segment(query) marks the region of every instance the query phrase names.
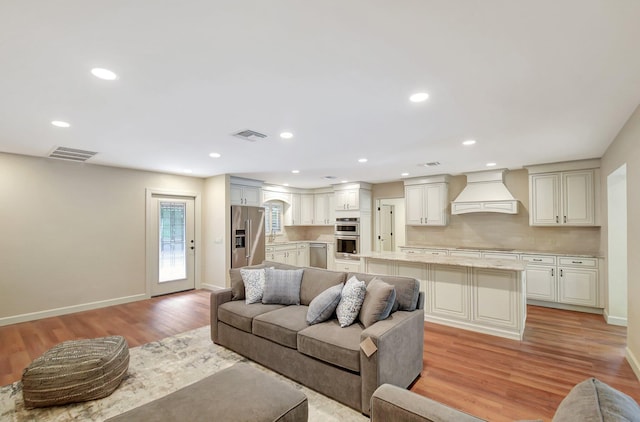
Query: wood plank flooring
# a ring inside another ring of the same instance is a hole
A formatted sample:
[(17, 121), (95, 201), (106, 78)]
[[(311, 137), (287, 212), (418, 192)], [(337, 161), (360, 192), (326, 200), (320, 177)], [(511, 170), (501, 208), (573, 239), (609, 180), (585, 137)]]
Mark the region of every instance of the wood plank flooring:
[[(582, 313), (529, 306), (524, 341), (518, 342), (425, 322), (424, 371), (412, 386), (411, 390), (490, 421), (510, 421), (520, 419), (550, 419), (561, 400), (575, 384), (593, 375), (640, 401), (640, 384), (624, 358), (626, 328), (607, 325), (601, 316)], [(209, 291), (201, 290), (158, 297), (153, 299), (8, 326), (0, 327), (0, 386), (20, 379), (23, 368), (50, 347), (64, 340), (118, 334), (125, 336), (132, 347), (209, 324)]]

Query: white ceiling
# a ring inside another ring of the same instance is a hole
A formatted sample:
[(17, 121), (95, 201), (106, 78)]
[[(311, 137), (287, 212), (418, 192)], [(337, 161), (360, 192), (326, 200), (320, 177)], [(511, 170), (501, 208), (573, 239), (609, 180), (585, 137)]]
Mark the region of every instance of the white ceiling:
[[(524, 165), (600, 157), (640, 101), (640, 0), (413, 0), (327, 0), (312, 2), (288, 0), (191, 0), (39, 1), (1, 0), (0, 5), (0, 151), (46, 157), (57, 145), (99, 152), (91, 163), (172, 173), (190, 169), (199, 177), (228, 173), (296, 187), (321, 187), (343, 180), (377, 182), (399, 180), (403, 171), (415, 176), (483, 170), (487, 162), (496, 162), (498, 168), (520, 168)], [(251, 143), (229, 135), (247, 128), (269, 135), (266, 140)], [(89, 74), (92, 67), (109, 68), (120, 76), (116, 82), (101, 81)], [(408, 102), (410, 93), (427, 91), (431, 98), (421, 105)], [(66, 120), (72, 125), (67, 130), (51, 126), (50, 120)], [(294, 139), (284, 140), (277, 135), (285, 129), (294, 133)], [(438, 160), (441, 166), (427, 169), (417, 164)], [(463, 148), (461, 141), (476, 138), (477, 145)], [(219, 159), (209, 158), (211, 151), (223, 154)], [(370, 160), (363, 165), (356, 161), (363, 156)], [(321, 178), (330, 175), (338, 178), (330, 182)]]

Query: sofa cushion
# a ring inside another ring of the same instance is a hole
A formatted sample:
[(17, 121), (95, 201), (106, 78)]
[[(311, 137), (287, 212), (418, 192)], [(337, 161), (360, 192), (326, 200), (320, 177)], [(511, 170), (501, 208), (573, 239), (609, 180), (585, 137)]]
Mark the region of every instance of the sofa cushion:
[(264, 290), (265, 278), (265, 268), (255, 269), (241, 268), (240, 272), (245, 288), (245, 302), (249, 304), (261, 302)]
[(378, 275), (359, 273), (349, 273), (348, 278), (355, 276), (360, 280), (364, 280), (367, 284), (374, 278), (379, 278), (383, 281), (394, 286), (396, 291), (396, 299), (391, 312), (395, 312), (396, 310), (411, 311), (415, 310), (417, 306), (420, 289), (420, 284), (417, 279), (410, 277)]
[[(232, 300), (245, 300), (245, 288), (240, 271), (240, 268), (230, 268), (229, 271), (230, 281), (230, 285), (232, 292)], [(244, 267), (242, 268), (249, 269), (256, 269), (263, 268), (266, 266), (263, 264), (259, 264), (257, 265)]]
[(336, 314), (341, 327), (346, 327), (352, 324), (358, 316), (364, 300), (366, 291), (366, 286), (364, 281), (359, 280), (354, 276), (348, 280), (342, 290), (340, 301), (336, 309)]
[(274, 304), (264, 304), (260, 303), (250, 304), (246, 304), (245, 301), (230, 301), (219, 306), (218, 311), (218, 319), (223, 322), (238, 329), (251, 333), (252, 331), (252, 322), (253, 318), (261, 314), (284, 307), (284, 305)]
[(267, 304), (300, 305), (300, 284), (304, 269), (288, 270), (265, 268), (265, 280), (264, 291), (261, 302)]
[(343, 285), (342, 283), (331, 287), (321, 293), (312, 300), (309, 306), (306, 318), (307, 323), (312, 325), (318, 323), (328, 320), (335, 312), (337, 306), (340, 301)]
[(619, 421), (635, 421), (640, 420), (640, 406), (632, 398), (625, 394), (594, 378), (590, 378), (577, 384), (561, 402), (553, 418), (553, 422), (576, 421), (586, 422)]
[(252, 328), (252, 334), (265, 338), (281, 345), (295, 349), (297, 346), (297, 333), (301, 330), (307, 328), (306, 315), (309, 307), (300, 305), (301, 306), (288, 306), (259, 315), (253, 319)]
[(355, 323), (345, 328), (341, 328), (336, 319), (332, 319), (325, 322), (313, 325), (298, 332), (297, 341), (298, 351), (304, 354), (334, 365), (356, 372), (360, 372), (360, 335), (364, 328), (359, 322)]
[(301, 284), (300, 303), (303, 305), (309, 305), (313, 299), (328, 288), (346, 281), (346, 274), (347, 273), (314, 268), (305, 268)]
[(374, 278), (367, 286), (364, 301), (360, 310), (359, 319), (366, 328), (372, 325), (376, 322), (387, 318), (391, 312), (392, 307), (395, 301), (396, 293), (394, 287), (378, 278)]

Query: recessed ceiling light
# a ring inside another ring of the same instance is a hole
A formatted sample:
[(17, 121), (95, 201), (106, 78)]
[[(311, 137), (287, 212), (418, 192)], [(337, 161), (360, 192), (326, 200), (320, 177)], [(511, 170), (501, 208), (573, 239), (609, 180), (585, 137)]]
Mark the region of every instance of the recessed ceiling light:
[(461, 143), (466, 146), (474, 145), (476, 142), (476, 140), (470, 139), (468, 140), (466, 140)]
[(411, 102), (417, 103), (426, 101), (429, 97), (429, 94), (424, 92), (419, 92), (421, 93), (416, 93), (411, 95), (409, 99), (410, 99)]
[(191, 174), (194, 172), (190, 169), (185, 169), (184, 168), (183, 173), (187, 174)]
[(70, 126), (70, 124), (69, 123), (64, 121), (59, 121), (55, 120), (50, 123), (54, 126), (62, 128), (69, 128)]
[(346, 183), (349, 181), (345, 180), (342, 180), (341, 183)]
[(402, 175), (400, 176), (404, 177), (409, 176), (409, 173), (408, 172), (404, 172), (400, 174)]
[(91, 68), (91, 73), (96, 77), (100, 79), (107, 80), (113, 80), (117, 79), (117, 75), (112, 71), (107, 69), (101, 68), (93, 68), (92, 70)]
[(495, 162), (491, 162), (486, 164), (487, 167), (491, 167), (496, 166), (496, 163)]
[(284, 183), (283, 186), (287, 187), (290, 185), (288, 183)]
[(359, 161), (357, 162), (364, 163), (365, 163), (369, 160), (366, 158), (361, 158), (357, 160)]
[(299, 174), (300, 172), (300, 170), (292, 170), (291, 172), (294, 174)]
[(213, 152), (208, 155), (212, 158), (220, 158), (221, 156), (221, 154), (214, 152)]
[(280, 137), (284, 139), (291, 139), (293, 136), (294, 135), (290, 132), (282, 132), (281, 134), (280, 132)]

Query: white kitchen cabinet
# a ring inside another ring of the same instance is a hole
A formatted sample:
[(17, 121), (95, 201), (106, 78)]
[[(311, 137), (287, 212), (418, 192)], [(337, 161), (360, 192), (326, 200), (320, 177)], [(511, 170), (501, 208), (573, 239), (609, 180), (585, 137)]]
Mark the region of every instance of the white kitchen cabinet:
[(300, 225), (312, 225), (314, 222), (314, 194), (300, 194)]
[(335, 191), (335, 211), (348, 210), (359, 210), (359, 201), (360, 197), (359, 193), (359, 189), (352, 189), (348, 190), (340, 190)]
[(405, 180), (405, 203), (406, 225), (426, 225), (443, 226), (448, 224), (447, 202), (448, 194), (448, 183), (442, 183), (414, 184), (407, 185)]
[(519, 254), (506, 252), (482, 252), (482, 258), (498, 259), (511, 260), (517, 260), (520, 258)]
[(335, 262), (335, 271), (354, 272), (361, 272), (361, 265), (359, 260), (344, 260), (336, 259)]
[(308, 267), (310, 263), (309, 248), (309, 244), (305, 242), (301, 242), (297, 244), (297, 258), (296, 265), (303, 267)]
[(449, 252), (449, 256), (455, 257), (470, 258), (480, 258), (482, 257), (482, 253), (478, 251), (468, 251), (454, 250), (450, 250)]
[(301, 215), (300, 194), (296, 193), (290, 193), (290, 200), (287, 207), (285, 207), (284, 220), (284, 226), (294, 226), (301, 225)]
[(596, 219), (596, 181), (597, 173), (595, 169), (535, 174), (529, 175), (530, 201), (530, 226), (598, 226)]
[(465, 267), (460, 267), (445, 265), (430, 265), (428, 271), (428, 287), (430, 291), (426, 294), (430, 304), (430, 311), (431, 315), (466, 320), (470, 319), (470, 313), (471, 295), (469, 270)]
[(262, 191), (260, 187), (243, 185), (235, 184), (230, 184), (230, 201), (232, 205), (262, 206)]
[(559, 279), (558, 302), (562, 303), (594, 307), (599, 306), (599, 281), (597, 265), (597, 260), (593, 258), (569, 257), (560, 257), (558, 265)]
[(314, 195), (314, 218), (312, 224), (317, 225), (332, 225), (335, 223), (334, 202), (334, 193), (318, 193)]
[(492, 269), (474, 268), (472, 272), (472, 311), (471, 320), (482, 325), (513, 330), (519, 329), (521, 322), (521, 312), (516, 311), (526, 309), (526, 298), (522, 291), (522, 282), (516, 273)]
[(557, 278), (556, 257), (548, 255), (531, 255), (524, 254), (521, 259), (528, 263), (526, 271), (527, 293), (527, 299), (531, 299), (554, 302), (557, 301)]
[(286, 243), (282, 244), (274, 245), (265, 247), (266, 256), (266, 260), (277, 262), (290, 265), (297, 265), (297, 247), (296, 243)]
[(332, 270), (336, 269), (335, 268), (335, 244), (333, 243), (328, 243), (327, 246), (327, 269)]

